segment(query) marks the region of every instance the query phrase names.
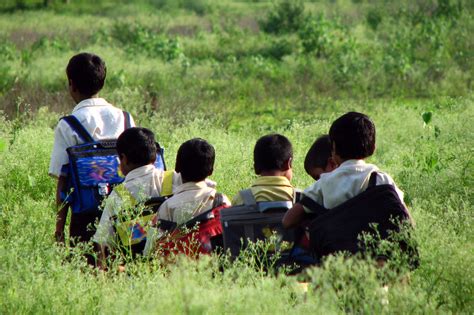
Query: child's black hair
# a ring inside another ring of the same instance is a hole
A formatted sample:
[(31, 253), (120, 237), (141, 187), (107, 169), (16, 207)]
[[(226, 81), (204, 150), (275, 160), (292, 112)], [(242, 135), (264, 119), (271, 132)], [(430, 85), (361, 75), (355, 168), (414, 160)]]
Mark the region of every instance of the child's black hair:
[(74, 56), (70, 59), (66, 69), (66, 73), (69, 80), (71, 80), (74, 85), (83, 96), (92, 96), (99, 92), (103, 88), (106, 76), (106, 66), (104, 61), (97, 55), (89, 53), (81, 53)]
[(184, 182), (198, 182), (204, 180), (212, 174), (215, 160), (215, 151), (212, 145), (209, 144), (206, 140), (199, 138), (194, 138), (183, 143), (178, 150), (176, 160), (175, 170), (180, 173)]
[(311, 170), (318, 167), (324, 169), (327, 167), (328, 160), (331, 156), (332, 150), (331, 146), (331, 142), (329, 136), (325, 134), (318, 137), (312, 145), (307, 153), (305, 158), (304, 165), (305, 170), (309, 175), (311, 172)]
[(293, 156), (293, 151), (291, 142), (284, 136), (279, 134), (269, 134), (258, 139), (254, 148), (254, 170), (257, 175), (265, 171), (285, 170), (285, 165)]
[(375, 144), (376, 134), (375, 125), (367, 115), (356, 112), (348, 112), (337, 119), (333, 122), (330, 128), (329, 135), (331, 142), (334, 146), (335, 152), (337, 154), (343, 159), (363, 159), (372, 155), (375, 150)]
[(119, 155), (124, 154), (127, 158), (128, 162), (134, 164), (138, 167), (153, 163), (156, 160), (157, 148), (153, 131), (146, 128), (136, 127), (125, 129), (125, 131), (118, 137), (116, 148)]

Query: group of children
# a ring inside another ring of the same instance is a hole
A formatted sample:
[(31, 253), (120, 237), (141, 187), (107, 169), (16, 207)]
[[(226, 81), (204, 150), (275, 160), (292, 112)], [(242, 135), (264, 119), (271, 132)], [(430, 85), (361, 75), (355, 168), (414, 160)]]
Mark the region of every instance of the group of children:
[[(70, 94), (77, 104), (72, 113), (95, 140), (117, 138), (116, 148), (120, 162), (120, 170), (125, 177), (124, 182), (113, 190), (105, 201), (102, 213), (82, 214), (71, 213), (70, 238), (75, 241), (92, 241), (99, 245), (103, 257), (107, 248), (113, 249), (116, 238), (112, 218), (131, 202), (135, 203), (163, 195), (164, 184), (171, 186), (172, 196), (160, 206), (155, 219), (170, 221), (180, 224), (212, 208), (217, 195), (216, 184), (207, 178), (213, 173), (215, 154), (213, 146), (203, 139), (197, 138), (186, 141), (178, 149), (174, 173), (157, 169), (154, 165), (157, 154), (157, 147), (153, 132), (145, 128), (135, 127), (131, 119), (132, 128), (126, 129), (123, 112), (98, 96), (106, 78), (106, 67), (102, 59), (94, 54), (82, 53), (72, 57), (66, 69)], [(285, 228), (290, 228), (298, 225), (311, 208), (306, 206), (311, 201), (327, 209), (331, 209), (359, 194), (367, 188), (371, 174), (377, 172), (377, 185), (389, 184), (394, 186), (402, 202), (403, 194), (396, 186), (392, 178), (364, 160), (373, 154), (375, 149), (375, 126), (367, 115), (350, 111), (333, 122), (328, 135), (319, 136), (309, 150), (303, 163), (306, 171), (316, 182), (304, 191), (302, 202), (298, 202), (285, 214), (282, 223)], [(257, 202), (264, 201), (295, 201), (295, 189), (291, 183), (292, 175), (293, 151), (291, 143), (284, 135), (270, 134), (262, 137), (256, 142), (253, 153), (256, 178), (250, 188)], [(63, 196), (68, 174), (64, 172), (64, 165), (68, 163), (67, 148), (84, 142), (62, 119), (55, 130), (55, 136), (49, 174), (58, 178), (56, 201), (58, 208), (55, 237), (58, 242), (64, 242), (64, 228), (68, 211)], [(222, 202), (227, 205), (238, 205), (244, 203), (239, 193), (230, 202), (224, 195)], [(95, 224), (96, 230), (89, 228)]]

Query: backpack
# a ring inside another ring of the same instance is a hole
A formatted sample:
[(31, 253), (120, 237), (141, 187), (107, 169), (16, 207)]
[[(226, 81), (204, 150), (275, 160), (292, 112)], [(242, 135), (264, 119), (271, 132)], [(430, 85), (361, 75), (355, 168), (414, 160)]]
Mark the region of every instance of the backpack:
[(112, 216), (113, 226), (117, 239), (118, 248), (127, 249), (131, 249), (133, 254), (141, 252), (144, 248), (148, 231), (151, 226), (151, 222), (154, 216), (157, 212), (162, 203), (172, 196), (172, 184), (174, 171), (170, 170), (164, 172), (162, 187), (159, 197), (151, 198), (143, 203), (138, 203), (128, 190), (122, 185), (116, 186), (115, 192), (119, 195), (123, 202), (124, 207), (133, 208), (128, 210), (132, 210), (132, 215), (128, 216), (121, 214)]
[[(119, 171), (119, 160), (116, 149), (116, 139), (99, 140), (95, 141), (75, 116), (71, 115), (62, 118), (79, 136), (84, 143), (67, 148), (69, 163), (63, 166), (63, 170), (67, 175), (67, 184), (66, 191), (61, 192), (61, 199), (70, 204), (73, 214), (86, 213), (98, 213), (100, 205), (105, 197), (109, 195), (113, 187), (123, 182), (124, 178)], [(165, 169), (165, 165), (163, 157), (163, 151), (157, 143), (158, 152), (155, 166), (160, 169)], [(124, 111), (125, 124), (124, 129), (130, 128), (130, 114)]]
[[(275, 201), (257, 202), (254, 197), (250, 189), (246, 189), (239, 192), (244, 202), (244, 205), (233, 206), (227, 209), (221, 210), (221, 220), (223, 231), (224, 249), (230, 251), (232, 257), (237, 257), (242, 249), (248, 246), (249, 242), (255, 242), (258, 240), (268, 240), (272, 235), (276, 234), (279, 239), (278, 245), (281, 250), (280, 255), (288, 255), (295, 239), (294, 229), (285, 230), (282, 225), (282, 220), (284, 215), (293, 205), (293, 201)], [(288, 249), (284, 248), (285, 243)]]
[(195, 256), (199, 254), (209, 254), (221, 250), (223, 247), (221, 217), (221, 211), (229, 206), (224, 203), (224, 199), (222, 193), (216, 193), (211, 209), (196, 216), (183, 224), (179, 225), (174, 222), (165, 220), (159, 220), (159, 228), (164, 231), (168, 232), (167, 237), (160, 241), (158, 247), (164, 256), (181, 253), (190, 256)]
[(418, 254), (416, 248), (406, 239), (398, 239), (393, 237), (400, 231), (400, 223), (405, 223), (409, 221), (409, 215), (403, 203), (399, 198), (393, 185), (386, 184), (376, 186), (377, 173), (373, 172), (370, 177), (368, 188), (363, 192), (340, 205), (332, 209), (328, 210), (316, 203), (311, 199), (305, 196), (299, 203), (311, 209), (316, 217), (306, 226), (306, 230), (309, 234), (311, 248), (315, 256), (319, 259), (338, 252), (346, 252), (351, 254), (366, 253), (375, 248), (369, 247), (359, 238), (364, 232), (376, 236), (375, 244), (368, 244), (377, 246), (380, 240), (392, 240), (398, 243), (402, 251), (408, 253), (411, 260), (410, 265), (417, 266)]

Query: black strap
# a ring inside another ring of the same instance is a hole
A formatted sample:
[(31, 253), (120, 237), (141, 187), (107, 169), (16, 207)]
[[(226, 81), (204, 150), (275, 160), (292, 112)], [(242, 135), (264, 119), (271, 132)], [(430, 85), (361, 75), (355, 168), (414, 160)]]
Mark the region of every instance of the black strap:
[(375, 187), (377, 182), (377, 177), (378, 173), (375, 171), (371, 173), (367, 189), (369, 189)]
[(222, 193), (220, 193), (216, 192), (212, 206), (212, 209), (216, 208), (223, 205), (224, 203), (224, 198)]
[(306, 196), (302, 196), (304, 197), (298, 202), (302, 205), (309, 209), (312, 213), (313, 214), (317, 216), (321, 215), (327, 212), (327, 209), (317, 203), (312, 199)]
[(129, 113), (125, 111), (123, 111), (124, 119), (124, 130), (128, 129), (132, 127), (131, 124), (131, 117), (130, 113)]
[(244, 205), (249, 206), (254, 206), (254, 208), (257, 204), (257, 203), (250, 189), (244, 189), (246, 190), (241, 190), (239, 193), (243, 200), (244, 204)]
[(84, 127), (74, 115), (71, 115), (60, 118), (66, 121), (73, 131), (77, 133), (82, 140), (86, 143), (94, 142), (94, 140), (92, 137)]

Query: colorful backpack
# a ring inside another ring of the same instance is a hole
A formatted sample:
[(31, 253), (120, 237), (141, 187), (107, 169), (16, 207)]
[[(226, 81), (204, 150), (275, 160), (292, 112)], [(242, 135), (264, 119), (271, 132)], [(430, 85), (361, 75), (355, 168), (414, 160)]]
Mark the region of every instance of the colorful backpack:
[(178, 225), (174, 222), (163, 220), (159, 220), (159, 229), (167, 231), (168, 235), (158, 243), (158, 247), (162, 255), (167, 256), (171, 254), (184, 254), (188, 256), (195, 257), (200, 254), (209, 254), (223, 249), (223, 231), (221, 223), (221, 210), (230, 207), (224, 203), (224, 196), (220, 193), (216, 193), (211, 209), (202, 213), (182, 224)]
[(148, 231), (151, 226), (151, 222), (155, 214), (163, 202), (169, 198), (172, 194), (173, 176), (174, 170), (164, 172), (162, 187), (159, 197), (152, 198), (140, 204), (122, 184), (115, 188), (115, 192), (119, 195), (122, 200), (122, 210), (127, 210), (128, 214), (122, 213), (111, 218), (115, 225), (113, 225), (117, 238), (118, 247), (122, 249), (131, 249), (133, 254), (140, 253), (144, 248)]
[[(119, 171), (119, 160), (116, 149), (116, 139), (101, 140), (95, 141), (75, 116), (71, 115), (62, 118), (79, 136), (85, 143), (67, 148), (69, 163), (63, 166), (63, 171), (67, 174), (68, 182), (66, 191), (61, 193), (61, 199), (70, 204), (73, 213), (97, 213), (104, 198), (112, 191), (113, 187), (123, 182), (124, 178)], [(163, 151), (157, 143), (158, 151), (155, 167), (165, 170), (165, 165), (163, 157)], [(130, 113), (124, 112), (125, 124), (124, 128), (127, 129), (131, 127)]]

